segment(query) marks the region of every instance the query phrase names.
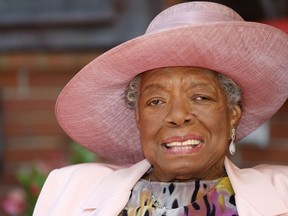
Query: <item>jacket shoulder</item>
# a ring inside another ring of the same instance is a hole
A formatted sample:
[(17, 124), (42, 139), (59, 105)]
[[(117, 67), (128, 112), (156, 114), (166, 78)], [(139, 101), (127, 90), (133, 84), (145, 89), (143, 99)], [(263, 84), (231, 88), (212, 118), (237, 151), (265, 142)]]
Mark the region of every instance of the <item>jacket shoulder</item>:
[[(82, 164), (72, 165), (69, 166), (53, 170), (47, 178), (39, 196), (37, 202), (33, 215), (35, 216), (42, 215), (78, 215), (78, 212), (81, 211), (81, 206), (83, 203), (99, 183), (104, 178), (111, 173), (117, 170), (122, 169), (130, 165), (115, 165), (96, 163), (86, 163)], [(75, 203), (72, 206), (71, 203)], [(67, 206), (71, 206), (68, 209)]]
[(288, 166), (270, 165), (259, 165), (255, 167), (252, 168), (262, 173), (265, 177), (275, 188), (281, 196), (283, 200), (285, 200), (286, 204), (288, 201)]
[[(260, 172), (268, 177), (273, 178), (275, 177), (286, 178), (287, 180), (288, 176), (288, 166), (280, 165), (266, 165), (262, 164), (264, 165), (260, 165), (253, 167), (256, 170)], [(288, 185), (288, 182), (287, 183)]]

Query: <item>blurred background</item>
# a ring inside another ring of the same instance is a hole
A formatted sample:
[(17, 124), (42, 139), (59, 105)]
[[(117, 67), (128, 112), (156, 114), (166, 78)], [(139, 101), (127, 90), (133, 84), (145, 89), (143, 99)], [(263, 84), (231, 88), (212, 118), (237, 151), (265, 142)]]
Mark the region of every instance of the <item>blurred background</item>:
[[(165, 8), (184, 1), (176, 0), (23, 0), (0, 0), (0, 215), (30, 215), (40, 190), (47, 175), (52, 169), (70, 164), (101, 160), (94, 155), (78, 146), (69, 139), (58, 125), (54, 115), (55, 100), (63, 87), (82, 67), (105, 51), (125, 41), (142, 34), (153, 17)], [(238, 166), (245, 167), (263, 163), (288, 165), (288, 101), (284, 105), (274, 117), (253, 134), (243, 141), (237, 147), (237, 154), (232, 158)], [(277, 27), (288, 33), (288, 0), (220, 0), (215, 1), (226, 5), (237, 11), (245, 20), (261, 22)]]

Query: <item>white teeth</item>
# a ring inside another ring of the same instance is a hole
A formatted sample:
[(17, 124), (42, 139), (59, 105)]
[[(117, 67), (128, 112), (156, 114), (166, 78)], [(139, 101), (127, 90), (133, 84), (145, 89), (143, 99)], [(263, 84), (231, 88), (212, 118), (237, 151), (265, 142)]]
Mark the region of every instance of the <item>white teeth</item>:
[(192, 145), (197, 145), (201, 143), (201, 140), (187, 140), (183, 142), (175, 142), (167, 143), (166, 146), (169, 147), (176, 147), (181, 146), (183, 148), (184, 146), (188, 147)]

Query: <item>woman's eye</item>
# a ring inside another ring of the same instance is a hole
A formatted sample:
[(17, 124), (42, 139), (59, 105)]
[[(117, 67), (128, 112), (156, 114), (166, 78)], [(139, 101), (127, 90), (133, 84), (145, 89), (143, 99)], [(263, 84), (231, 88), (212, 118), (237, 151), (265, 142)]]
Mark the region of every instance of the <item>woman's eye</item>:
[(210, 99), (210, 98), (206, 96), (198, 96), (194, 98), (194, 100), (199, 101), (211, 100)]
[(163, 104), (163, 102), (159, 99), (156, 99), (149, 101), (148, 105), (153, 106), (157, 106)]

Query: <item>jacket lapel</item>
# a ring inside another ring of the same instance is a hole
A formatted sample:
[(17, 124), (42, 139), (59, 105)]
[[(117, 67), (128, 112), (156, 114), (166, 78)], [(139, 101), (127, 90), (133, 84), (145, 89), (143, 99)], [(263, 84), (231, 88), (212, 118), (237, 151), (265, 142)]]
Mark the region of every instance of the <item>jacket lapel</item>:
[[(238, 211), (240, 215), (266, 216), (286, 214), (288, 215), (288, 210), (282, 199), (272, 183), (268, 180), (266, 176), (257, 170), (252, 168), (240, 169), (233, 164), (227, 157), (225, 160), (225, 167), (230, 180), (236, 195), (235, 197)], [(93, 191), (86, 201), (83, 206), (83, 215), (90, 216), (118, 215), (126, 204), (129, 198), (131, 190), (136, 183), (151, 166), (147, 160), (143, 160), (130, 167), (114, 171), (110, 174), (104, 177), (100, 184), (96, 185), (92, 190)]]
[(283, 200), (280, 196), (278, 192), (272, 183), (265, 175), (256, 169), (251, 168), (241, 169), (237, 167), (226, 157), (225, 163), (225, 167), (233, 188), (235, 192), (236, 196), (235, 196), (237, 208), (240, 215), (251, 215), (255, 216), (259, 215), (266, 216), (278, 215), (288, 213), (288, 209)]
[(96, 185), (95, 188), (92, 188), (93, 191), (86, 201), (83, 206), (83, 215), (100, 216), (108, 215), (115, 216), (119, 214), (128, 201), (130, 194), (132, 188), (151, 166), (147, 160), (143, 160), (130, 167), (124, 169), (120, 169), (112, 172), (108, 175), (104, 177), (100, 184)]

